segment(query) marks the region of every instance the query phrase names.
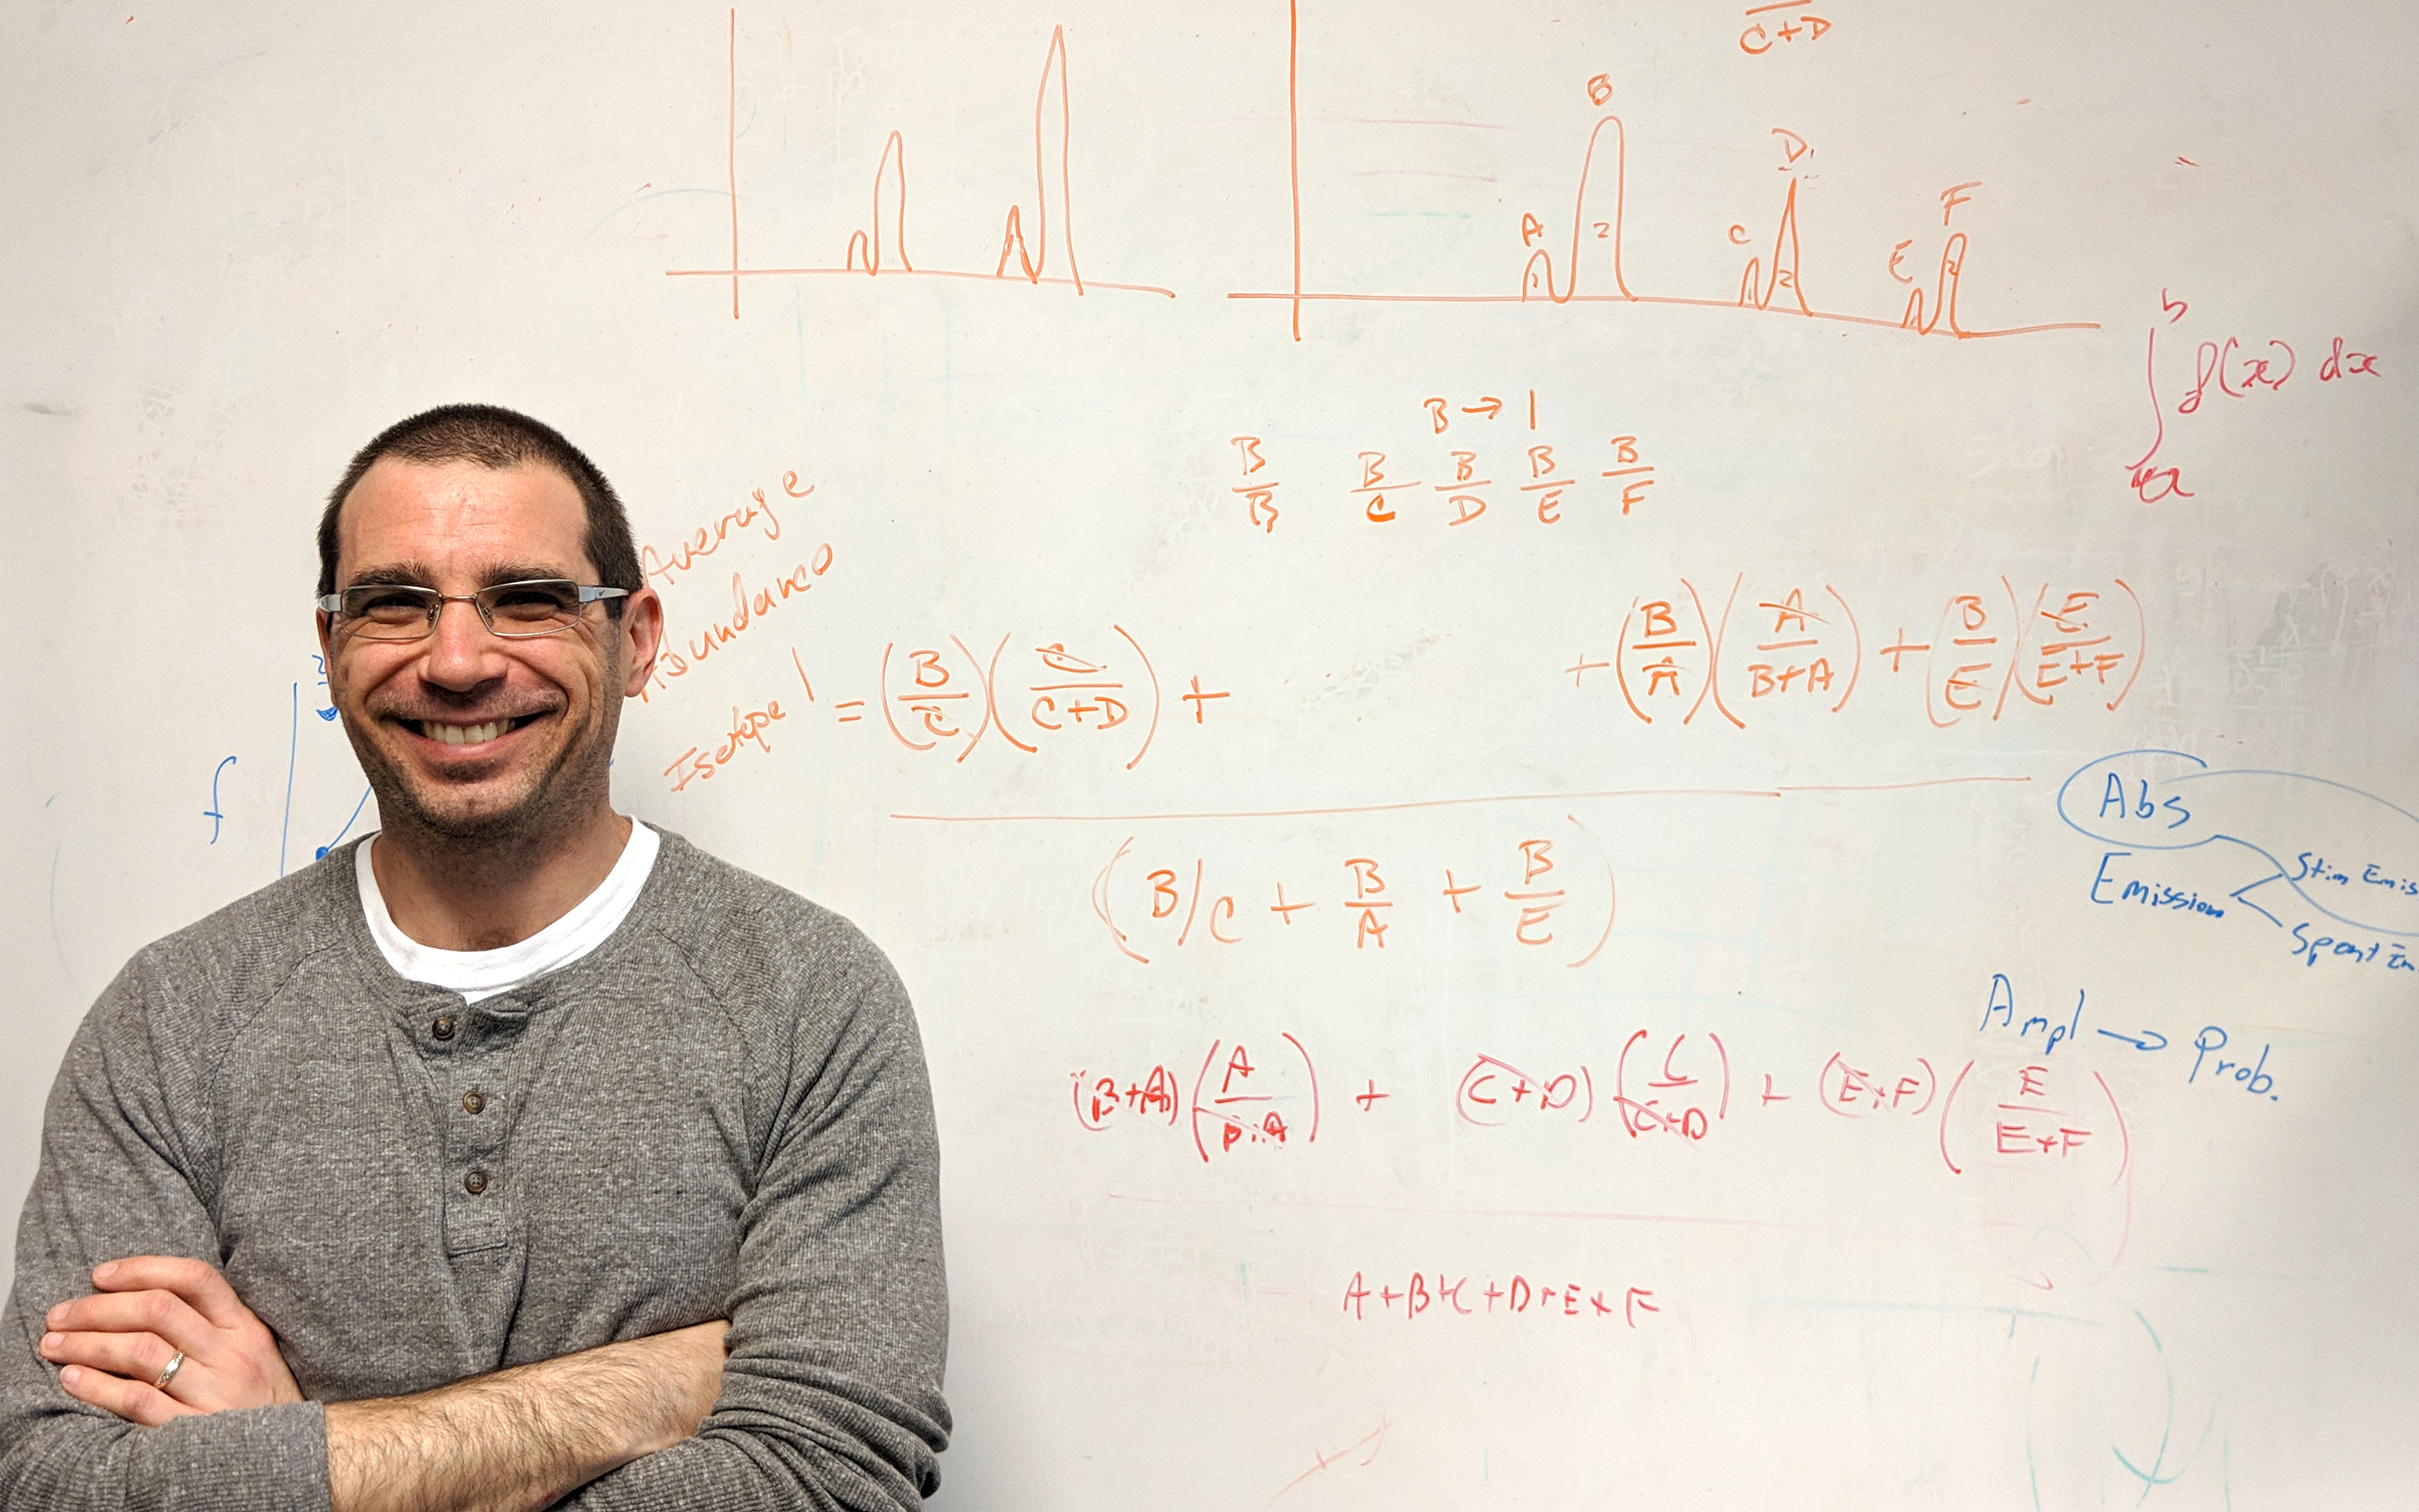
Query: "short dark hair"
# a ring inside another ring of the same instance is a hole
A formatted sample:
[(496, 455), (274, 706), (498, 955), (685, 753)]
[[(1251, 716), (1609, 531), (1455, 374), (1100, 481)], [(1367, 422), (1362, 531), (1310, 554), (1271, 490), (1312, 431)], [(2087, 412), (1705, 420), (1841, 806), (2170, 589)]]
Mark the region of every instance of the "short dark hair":
[[(319, 594), (335, 592), (340, 512), (347, 496), (376, 463), (388, 455), (427, 465), (464, 460), (496, 471), (531, 464), (551, 468), (573, 484), (586, 508), (584, 548), (604, 585), (637, 592), (646, 584), (625, 511), (609, 480), (589, 457), (555, 429), (532, 418), (499, 406), (459, 403), (429, 409), (391, 425), (357, 452), (328, 498), (318, 527)], [(606, 609), (617, 617), (624, 600), (608, 600)]]

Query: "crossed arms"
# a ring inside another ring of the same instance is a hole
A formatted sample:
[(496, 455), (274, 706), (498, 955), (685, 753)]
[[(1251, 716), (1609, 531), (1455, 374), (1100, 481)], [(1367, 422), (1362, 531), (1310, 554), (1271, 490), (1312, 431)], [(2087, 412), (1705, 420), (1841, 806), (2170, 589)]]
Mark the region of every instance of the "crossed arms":
[[(611, 1470), (695, 1435), (720, 1391), (726, 1322), (717, 1320), (497, 1372), (412, 1396), (332, 1404), (326, 1409), (326, 1450), (332, 1512), (534, 1512)], [(50, 1308), (39, 1352), (61, 1367), (61, 1388), (76, 1399), (144, 1427), (161, 1427), (176, 1418), (303, 1401), (271, 1335), (214, 1268), (199, 1260), (147, 1255), (102, 1264), (92, 1274), (97, 1292)]]

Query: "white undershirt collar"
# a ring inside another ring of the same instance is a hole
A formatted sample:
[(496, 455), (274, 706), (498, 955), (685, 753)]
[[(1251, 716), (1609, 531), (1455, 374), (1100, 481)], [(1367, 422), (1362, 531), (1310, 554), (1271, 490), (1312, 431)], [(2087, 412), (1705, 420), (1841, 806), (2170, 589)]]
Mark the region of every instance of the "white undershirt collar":
[(659, 837), (647, 825), (633, 820), (630, 835), (608, 877), (567, 913), (527, 939), (495, 950), (461, 951), (438, 949), (412, 940), (394, 924), (376, 878), (370, 856), (376, 836), (362, 841), (355, 851), (356, 881), (368, 929), (385, 960), (405, 979), (459, 993), (470, 1003), (504, 993), (580, 959), (608, 939), (631, 911), (661, 850)]

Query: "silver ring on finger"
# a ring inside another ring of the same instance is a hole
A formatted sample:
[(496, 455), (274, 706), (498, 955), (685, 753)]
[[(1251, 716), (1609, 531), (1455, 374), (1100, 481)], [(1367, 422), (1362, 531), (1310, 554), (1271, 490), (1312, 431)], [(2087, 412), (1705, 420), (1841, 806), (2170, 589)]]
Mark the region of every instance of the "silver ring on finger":
[(186, 1359), (185, 1351), (178, 1350), (160, 1373), (154, 1382), (155, 1389), (165, 1392), (181, 1368)]

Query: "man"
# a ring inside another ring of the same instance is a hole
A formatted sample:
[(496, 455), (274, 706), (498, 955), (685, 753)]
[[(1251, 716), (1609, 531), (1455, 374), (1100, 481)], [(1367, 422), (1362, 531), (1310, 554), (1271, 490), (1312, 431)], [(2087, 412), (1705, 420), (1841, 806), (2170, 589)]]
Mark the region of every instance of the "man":
[(904, 993), (880, 952), (843, 919), (611, 811), (607, 771), (622, 702), (646, 684), (664, 626), (610, 485), (557, 432), (511, 411), (465, 405), (407, 419), (363, 447), (331, 495), (321, 523), (319, 627), (333, 701), (377, 798), (384, 829), (138, 953), (85, 1017), (53, 1090), (0, 1343), (0, 1507), (308, 1509), (900, 1507), (931, 1493), (950, 1422), (940, 1391), (947, 1333), (934, 1135), (921, 1048)]

